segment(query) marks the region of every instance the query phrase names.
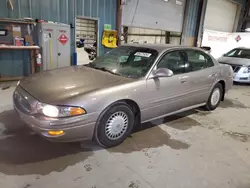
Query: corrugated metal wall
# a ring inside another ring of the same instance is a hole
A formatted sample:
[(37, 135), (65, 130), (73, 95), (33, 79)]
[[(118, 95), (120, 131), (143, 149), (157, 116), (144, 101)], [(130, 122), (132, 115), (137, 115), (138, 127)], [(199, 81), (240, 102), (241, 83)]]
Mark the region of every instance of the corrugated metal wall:
[(200, 5), (202, 0), (187, 0), (186, 3), (184, 21), (182, 35), (182, 39), (181, 43), (184, 45), (193, 46), (194, 44), (195, 39), (197, 36), (197, 27), (199, 20), (199, 15)]
[[(7, 8), (6, 0), (1, 0), (0, 13), (0, 18), (18, 18), (29, 17), (36, 18), (64, 23), (69, 24), (74, 24), (75, 20), (75, 16), (83, 16), (90, 17), (99, 18), (99, 53), (102, 54), (106, 49), (101, 45), (101, 41), (104, 24), (111, 24), (112, 29), (116, 29), (117, 0), (12, 0), (13, 2), (14, 10), (12, 11)], [(75, 46), (74, 33), (74, 29), (71, 30), (72, 39), (71, 50), (71, 54), (75, 51), (74, 46)], [(7, 59), (0, 54), (0, 66), (2, 61)], [(19, 56), (12, 52), (8, 52), (13, 56)], [(23, 59), (23, 61), (27, 61), (27, 59)], [(14, 59), (10, 61), (15, 61)]]
[[(14, 10), (12, 11), (7, 8), (7, 5), (4, 5), (4, 3), (1, 3), (0, 10), (0, 18), (19, 18), (28, 17), (37, 18), (45, 20), (49, 20), (69, 24), (74, 24), (74, 20), (75, 16), (83, 16), (90, 17), (99, 18), (99, 44), (101, 44), (100, 41), (103, 30), (104, 24), (111, 24), (112, 29), (116, 29), (116, 20), (117, 4), (117, 0), (13, 0)], [(100, 53), (103, 53), (104, 49), (102, 46), (100, 49)], [(74, 46), (75, 41), (72, 37), (72, 46)], [(73, 30), (71, 31), (73, 37)], [(2, 0), (0, 1), (6, 1)]]
[[(206, 5), (208, 0), (187, 0), (186, 3), (184, 20), (182, 36), (182, 44), (191, 46), (196, 45), (195, 43), (197, 36), (200, 37), (202, 37), (197, 35), (201, 34), (201, 36), (203, 31), (204, 17), (206, 9)], [(233, 0), (233, 1), (238, 3), (243, 7), (245, 6), (246, 0)], [(200, 17), (201, 3), (204, 2), (204, 4), (202, 12), (202, 20), (200, 20)], [(200, 32), (199, 34), (199, 29), (201, 30)], [(239, 16), (242, 17), (242, 16), (243, 15)]]

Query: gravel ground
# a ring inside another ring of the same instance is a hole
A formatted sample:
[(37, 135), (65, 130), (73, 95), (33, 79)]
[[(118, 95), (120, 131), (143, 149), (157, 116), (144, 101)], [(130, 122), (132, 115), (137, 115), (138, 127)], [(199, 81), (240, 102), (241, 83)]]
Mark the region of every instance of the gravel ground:
[(250, 85), (237, 85), (228, 93), (224, 102), (214, 112), (206, 112), (198, 109), (144, 124), (143, 129), (137, 131), (121, 145), (111, 149), (105, 150), (90, 141), (80, 144), (72, 144), (51, 143), (33, 134), (26, 127), (18, 118), (13, 110), (11, 97), (14, 89), (14, 83), (8, 87), (0, 87), (0, 188), (7, 188), (106, 188), (181, 188), (199, 188), (203, 187), (224, 188), (250, 188)]

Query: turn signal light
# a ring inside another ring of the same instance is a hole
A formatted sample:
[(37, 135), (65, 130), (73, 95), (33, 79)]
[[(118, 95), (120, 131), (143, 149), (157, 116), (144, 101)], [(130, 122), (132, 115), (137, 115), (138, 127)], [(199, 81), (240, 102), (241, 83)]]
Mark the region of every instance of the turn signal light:
[(69, 112), (70, 116), (81, 115), (81, 114), (85, 114), (86, 112), (84, 109), (80, 108), (71, 107)]
[(64, 134), (64, 131), (62, 130), (50, 130), (52, 131), (48, 131), (48, 134), (52, 136), (59, 136)]

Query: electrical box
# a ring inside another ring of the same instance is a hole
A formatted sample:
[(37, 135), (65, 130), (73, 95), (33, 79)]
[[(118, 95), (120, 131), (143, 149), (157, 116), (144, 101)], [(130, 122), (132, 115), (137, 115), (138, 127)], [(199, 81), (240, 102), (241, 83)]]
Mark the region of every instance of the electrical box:
[(52, 23), (43, 22), (38, 24), (38, 43), (42, 50), (42, 70), (48, 70), (56, 68), (64, 67), (69, 66), (71, 65), (71, 61), (70, 46), (71, 42), (70, 31), (70, 25), (54, 23)]

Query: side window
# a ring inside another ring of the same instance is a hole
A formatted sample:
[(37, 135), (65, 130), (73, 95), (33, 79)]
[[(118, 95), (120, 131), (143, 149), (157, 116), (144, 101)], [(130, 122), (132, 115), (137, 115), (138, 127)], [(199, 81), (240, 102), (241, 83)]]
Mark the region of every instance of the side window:
[(179, 51), (174, 51), (169, 53), (168, 53), (165, 55), (163, 57), (159, 62), (157, 66), (157, 68), (167, 68), (173, 71), (174, 74), (179, 74), (184, 73), (185, 69), (185, 61), (183, 56), (181, 52)]
[(213, 60), (208, 55), (203, 52), (195, 50), (187, 50), (185, 51), (187, 55), (188, 61), (186, 65), (186, 68), (187, 72), (195, 71), (204, 69), (210, 67), (214, 66)]

